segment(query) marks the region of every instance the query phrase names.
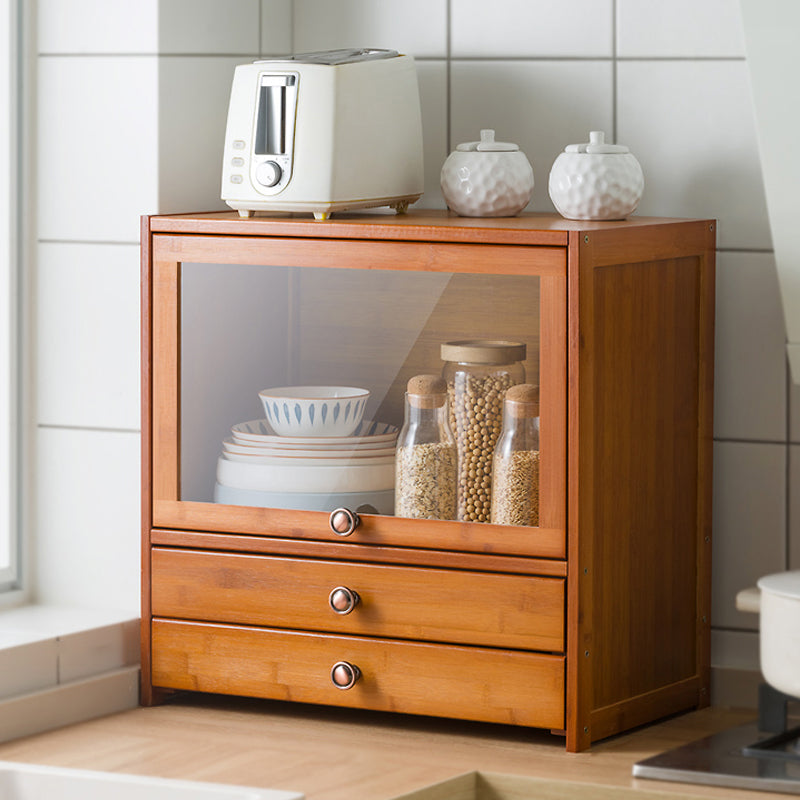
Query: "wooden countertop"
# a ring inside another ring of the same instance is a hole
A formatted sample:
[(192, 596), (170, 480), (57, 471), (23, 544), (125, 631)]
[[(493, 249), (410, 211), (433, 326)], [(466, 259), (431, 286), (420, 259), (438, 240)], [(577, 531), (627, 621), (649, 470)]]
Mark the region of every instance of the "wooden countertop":
[[(438, 719), (373, 713), (245, 699), (187, 695), (161, 706), (133, 710), (0, 745), (0, 760), (297, 790), (305, 793), (308, 800), (386, 800), (472, 770), (529, 776), (552, 780), (630, 787), (642, 792), (642, 800), (652, 791), (735, 800), (764, 800), (765, 794), (631, 778), (632, 764), (649, 756), (753, 719), (754, 714), (710, 709), (689, 713), (595, 744), (589, 752), (566, 754), (562, 739), (540, 731)], [(564, 799), (575, 795), (565, 786)]]

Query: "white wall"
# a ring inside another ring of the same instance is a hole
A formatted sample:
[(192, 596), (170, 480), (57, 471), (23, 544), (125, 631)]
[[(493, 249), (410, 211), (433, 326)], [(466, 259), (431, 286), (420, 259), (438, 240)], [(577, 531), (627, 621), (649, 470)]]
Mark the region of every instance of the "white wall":
[[(643, 166), (646, 183), (640, 214), (718, 217), (713, 626), (716, 660), (739, 666), (755, 665), (755, 618), (735, 612), (734, 595), (764, 573), (800, 567), (800, 524), (787, 498), (800, 495), (800, 401), (787, 382), (782, 315), (761, 174), (738, 0), (405, 0), (260, 0), (155, 0), (134, 4), (121, 0), (40, 0), (39, 119), (38, 470), (37, 589), (43, 600), (133, 607), (138, 601), (138, 214), (218, 207), (217, 179), (231, 66), (260, 54), (351, 46), (392, 47), (416, 56), (422, 97), (426, 168), (424, 206), (443, 207), (437, 175), (448, 150), (487, 127), (495, 127), (499, 139), (517, 141), (532, 161), (537, 182), (531, 209), (552, 210), (546, 189), (549, 167), (565, 144), (586, 140), (589, 129), (605, 129), (608, 139), (629, 145)], [(102, 547), (102, 566), (90, 566)]]

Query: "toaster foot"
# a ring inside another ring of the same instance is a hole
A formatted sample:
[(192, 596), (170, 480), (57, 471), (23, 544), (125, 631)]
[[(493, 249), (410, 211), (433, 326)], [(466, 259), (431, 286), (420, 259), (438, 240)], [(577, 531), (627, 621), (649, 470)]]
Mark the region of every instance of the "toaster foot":
[(313, 217), (314, 215), (315, 220), (324, 221), (328, 220), (330, 218), (331, 212), (313, 212)]
[(239, 209), (238, 214), (239, 212), (239, 216), (243, 218), (247, 218), (252, 217), (254, 212), (252, 210), (244, 209)]
[(389, 206), (395, 210), (397, 214), (405, 214), (408, 210), (410, 204), (408, 200), (402, 200)]

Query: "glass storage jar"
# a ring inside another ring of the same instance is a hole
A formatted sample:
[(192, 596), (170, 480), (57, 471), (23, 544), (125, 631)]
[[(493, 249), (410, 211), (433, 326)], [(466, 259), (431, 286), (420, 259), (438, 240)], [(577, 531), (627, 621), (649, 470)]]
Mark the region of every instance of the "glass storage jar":
[(405, 410), (404, 425), (398, 435), (395, 462), (395, 515), (401, 517), (455, 520), (456, 496), (456, 449), (448, 418), (447, 386), (443, 378), (433, 375), (419, 375), (409, 380), (405, 397)]
[(457, 505), (456, 519), (464, 521), (489, 522), (491, 518), (491, 495), (492, 461), (495, 446), (501, 430), (503, 400), (506, 392), (511, 386), (525, 382), (524, 360), (526, 356), (526, 346), (522, 343), (496, 340), (467, 340), (441, 344), (441, 356), (444, 361), (443, 376), (447, 384), (450, 410), (450, 424), (455, 437), (458, 458)]
[(507, 391), (504, 402), (503, 427), (494, 452), (493, 467), (491, 521), (498, 524), (534, 526), (539, 525), (539, 387), (529, 384), (521, 384), (512, 387)]

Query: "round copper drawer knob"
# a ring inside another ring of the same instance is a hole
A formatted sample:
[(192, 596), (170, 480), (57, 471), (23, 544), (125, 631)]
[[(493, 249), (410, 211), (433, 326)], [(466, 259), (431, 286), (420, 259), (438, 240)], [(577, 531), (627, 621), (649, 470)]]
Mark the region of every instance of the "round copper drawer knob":
[(360, 598), (357, 592), (344, 586), (338, 586), (330, 592), (328, 600), (330, 608), (336, 613), (342, 615), (346, 615), (353, 611), (360, 601)]
[(361, 676), (361, 672), (358, 667), (345, 661), (339, 661), (331, 668), (331, 680), (335, 687), (342, 690), (348, 690), (354, 686)]
[(344, 537), (352, 534), (359, 525), (361, 520), (357, 513), (346, 508), (342, 507), (336, 509), (330, 514), (329, 523), (332, 532), (338, 536)]

